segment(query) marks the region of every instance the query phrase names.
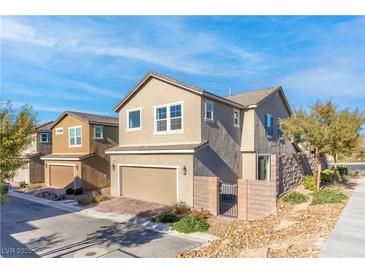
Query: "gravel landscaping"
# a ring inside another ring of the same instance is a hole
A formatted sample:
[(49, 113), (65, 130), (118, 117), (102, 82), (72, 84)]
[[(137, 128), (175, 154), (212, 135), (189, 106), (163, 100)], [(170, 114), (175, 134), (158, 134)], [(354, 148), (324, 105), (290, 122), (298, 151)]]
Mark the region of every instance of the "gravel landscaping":
[[(179, 257), (189, 258), (202, 257), (293, 257), (319, 257), (320, 250), (323, 246), (330, 233), (333, 229), (346, 203), (310, 205), (312, 198), (309, 190), (305, 190), (301, 185), (294, 190), (309, 196), (308, 201), (298, 204), (292, 204), (279, 199), (277, 213), (262, 219), (249, 221), (234, 220), (234, 221), (219, 217), (209, 219), (210, 228), (208, 232), (221, 238), (214, 241), (209, 245), (198, 250), (194, 250), (183, 253)], [(347, 197), (351, 197), (351, 184), (339, 188)]]

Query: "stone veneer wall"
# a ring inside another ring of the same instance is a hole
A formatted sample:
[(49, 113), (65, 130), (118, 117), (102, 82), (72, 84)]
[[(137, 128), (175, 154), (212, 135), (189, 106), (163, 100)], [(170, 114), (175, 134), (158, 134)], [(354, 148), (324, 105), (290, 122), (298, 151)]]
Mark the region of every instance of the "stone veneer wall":
[(205, 209), (209, 211), (212, 215), (217, 216), (219, 213), (218, 207), (219, 201), (219, 185), (217, 177), (199, 176), (194, 176), (194, 186), (193, 203), (193, 207), (198, 210)]
[(276, 181), (249, 180), (243, 179), (239, 179), (238, 182), (238, 219), (250, 220), (265, 217), (265, 216), (276, 212), (277, 201), (276, 196)]
[(307, 175), (313, 175), (310, 163), (306, 155), (302, 154), (287, 154), (285, 155), (279, 155), (275, 156), (276, 160), (271, 162), (272, 166), (273, 173), (275, 173), (274, 178), (276, 178), (277, 186), (277, 195), (279, 196), (285, 193), (292, 188), (301, 184), (301, 180), (302, 176)]

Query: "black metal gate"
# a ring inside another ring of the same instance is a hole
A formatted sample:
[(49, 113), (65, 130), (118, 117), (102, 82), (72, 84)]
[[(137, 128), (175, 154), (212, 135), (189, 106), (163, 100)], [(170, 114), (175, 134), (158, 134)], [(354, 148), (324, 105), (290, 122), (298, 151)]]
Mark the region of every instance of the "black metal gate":
[(237, 205), (237, 183), (228, 183), (220, 181), (219, 186), (219, 214), (222, 215), (232, 217), (237, 217), (238, 208)]

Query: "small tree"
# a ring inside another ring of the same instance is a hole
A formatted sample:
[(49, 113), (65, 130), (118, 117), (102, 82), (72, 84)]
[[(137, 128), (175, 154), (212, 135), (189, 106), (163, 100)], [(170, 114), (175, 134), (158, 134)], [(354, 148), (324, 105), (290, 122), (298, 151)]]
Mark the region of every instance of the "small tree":
[(361, 127), (364, 122), (364, 116), (356, 110), (351, 112), (347, 109), (343, 110), (343, 111), (336, 113), (335, 117), (331, 123), (328, 128), (328, 140), (326, 149), (327, 153), (333, 157), (334, 165), (337, 169), (337, 163), (338, 157), (346, 157), (351, 156), (360, 152), (361, 148), (361, 144), (360, 133)]
[(23, 152), (31, 142), (31, 135), (34, 131), (36, 119), (31, 107), (27, 105), (23, 106), (16, 114), (10, 102), (9, 101), (1, 105), (0, 116), (0, 150), (1, 148), (0, 167), (1, 171), (0, 176), (0, 182), (11, 179), (15, 175), (15, 171), (25, 163), (25, 160), (21, 157)]
[(292, 139), (294, 142), (299, 143), (305, 148), (310, 151), (314, 151), (315, 163), (315, 169), (316, 185), (318, 189), (320, 185), (321, 160), (324, 154), (329, 154), (335, 157), (336, 161), (339, 154), (352, 153), (359, 146), (359, 134), (361, 125), (364, 121), (363, 115), (356, 110), (352, 113), (348, 109), (338, 112), (336, 106), (330, 100), (324, 104), (317, 103), (309, 107), (309, 112), (301, 108), (295, 111), (294, 115), (281, 121), (283, 131), (285, 136)]

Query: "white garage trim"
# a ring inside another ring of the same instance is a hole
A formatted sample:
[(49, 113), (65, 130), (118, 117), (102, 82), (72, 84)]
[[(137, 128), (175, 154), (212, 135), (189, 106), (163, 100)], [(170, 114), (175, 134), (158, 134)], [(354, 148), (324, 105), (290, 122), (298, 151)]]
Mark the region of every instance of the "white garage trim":
[[(60, 163), (47, 163), (47, 166), (73, 166), (74, 168), (73, 167), (74, 175), (74, 179), (76, 176), (76, 169), (77, 165), (75, 164), (68, 164), (64, 163), (66, 164)], [(51, 171), (49, 167), (48, 168), (48, 179), (49, 181), (51, 177), (49, 176), (51, 175), (50, 172)], [(73, 186), (75, 189), (75, 184), (73, 181)]]
[(124, 167), (122, 166), (129, 167), (144, 167), (159, 168), (176, 169), (176, 199), (178, 203), (179, 201), (179, 166), (158, 165), (153, 165), (139, 164), (117, 164), (118, 170), (118, 188), (119, 194), (121, 197), (121, 192), (120, 173), (120, 167)]

